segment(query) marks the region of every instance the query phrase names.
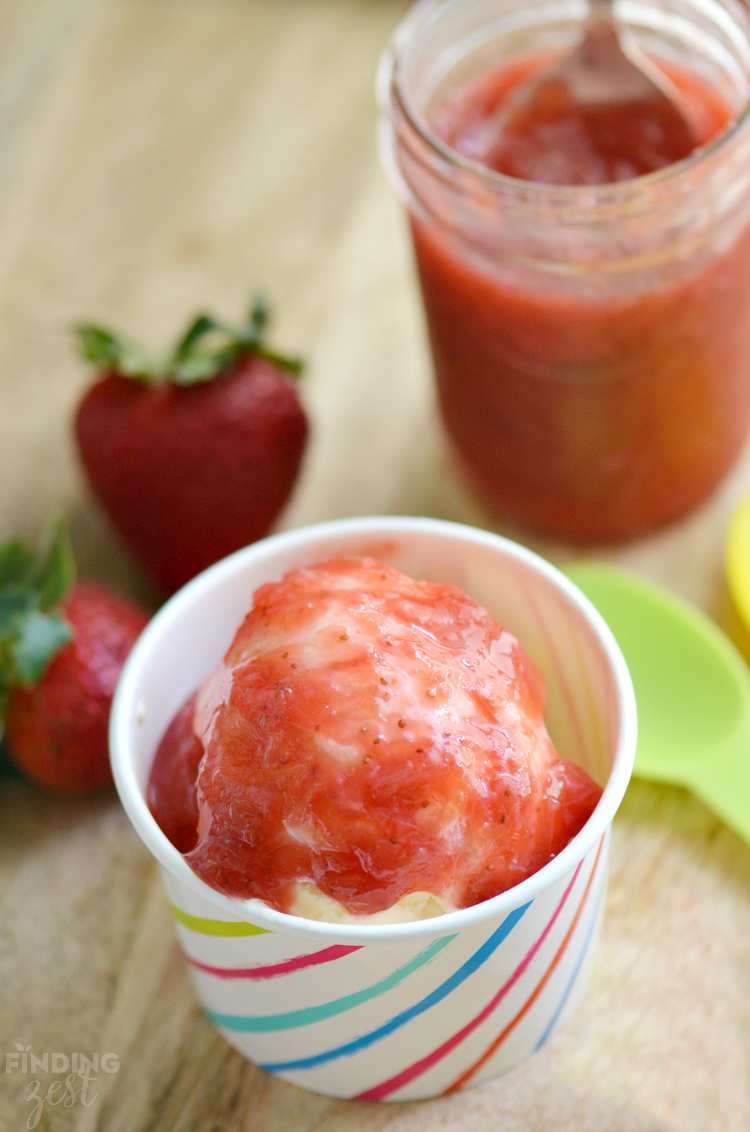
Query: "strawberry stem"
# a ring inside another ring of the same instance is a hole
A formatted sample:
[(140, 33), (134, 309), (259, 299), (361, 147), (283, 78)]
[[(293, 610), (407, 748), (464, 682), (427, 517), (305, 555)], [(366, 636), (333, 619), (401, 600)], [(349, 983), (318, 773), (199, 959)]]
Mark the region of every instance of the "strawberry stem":
[(205, 312), (196, 316), (169, 355), (161, 360), (150, 357), (137, 345), (104, 328), (86, 323), (77, 324), (74, 329), (82, 356), (101, 370), (112, 372), (150, 384), (170, 381), (178, 385), (187, 386), (208, 381), (226, 372), (245, 354), (256, 354), (297, 377), (303, 368), (301, 359), (287, 357), (266, 348), (263, 339), (269, 315), (263, 296), (255, 296), (245, 323), (237, 325), (221, 322)]

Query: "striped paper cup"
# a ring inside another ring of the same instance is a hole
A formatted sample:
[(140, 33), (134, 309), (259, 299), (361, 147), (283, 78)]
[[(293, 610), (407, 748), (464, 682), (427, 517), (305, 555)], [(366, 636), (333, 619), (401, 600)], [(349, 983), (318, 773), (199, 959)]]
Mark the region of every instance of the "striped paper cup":
[[(264, 1069), (300, 1086), (336, 1097), (395, 1101), (431, 1097), (487, 1081), (533, 1053), (553, 1033), (582, 997), (592, 957), (605, 887), (610, 824), (630, 778), (636, 741), (635, 702), (626, 665), (606, 625), (584, 596), (552, 566), (528, 550), (493, 534), (459, 525), (419, 518), (367, 518), (332, 522), (275, 536), (246, 548), (207, 570), (174, 596), (153, 619), (127, 660), (111, 716), (111, 748), (115, 782), (132, 824), (159, 862), (184, 953), (205, 1011), (231, 1044)], [(557, 857), (517, 887), (475, 906), (428, 920), (386, 925), (317, 922), (277, 912), (259, 901), (230, 899), (202, 882), (157, 827), (146, 805), (144, 791), (157, 743), (176, 710), (222, 657), (261, 583), (338, 554), (373, 556), (419, 579), (455, 585), (488, 608), (517, 635), (548, 681), (548, 730), (561, 753), (581, 764), (605, 789), (588, 823)]]

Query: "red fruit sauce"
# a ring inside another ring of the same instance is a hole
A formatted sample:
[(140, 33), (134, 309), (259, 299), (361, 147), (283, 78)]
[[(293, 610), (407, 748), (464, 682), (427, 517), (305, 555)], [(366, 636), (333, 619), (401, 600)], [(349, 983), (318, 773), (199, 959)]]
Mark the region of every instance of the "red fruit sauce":
[[(425, 890), (461, 907), (486, 899), (525, 879), (557, 854), (588, 820), (602, 792), (586, 773), (557, 754), (544, 728), (544, 684), (517, 639), (456, 588), (417, 582), (372, 560), (334, 559), (261, 587), (224, 661), (170, 725), (156, 755), (147, 797), (156, 820), (207, 884), (238, 898), (257, 897), (285, 912), (293, 905), (298, 880), (311, 880), (353, 914), (368, 914), (389, 908), (403, 895)], [(203, 749), (197, 780), (197, 804), (194, 774)]]
[[(481, 243), (491, 221), (478, 223), (471, 242), (452, 229), (444, 208), (440, 224), (412, 214), (412, 229), (443, 420), (469, 481), (494, 510), (546, 532), (579, 539), (611, 539), (641, 533), (674, 519), (704, 499), (732, 465), (744, 441), (750, 409), (750, 235), (746, 225), (730, 240), (718, 239), (690, 263), (660, 268), (660, 234), (646, 267), (627, 268), (640, 283), (591, 269), (589, 287), (565, 282), (542, 264), (521, 268), (499, 248)], [(623, 108), (613, 107), (596, 123), (581, 112), (529, 119), (503, 146), (481, 145), (481, 127), (512, 90), (548, 61), (537, 58), (484, 75), (454, 92), (430, 112), (433, 132), (454, 151), (511, 176), (558, 184), (590, 184), (632, 177), (669, 164), (677, 155), (656, 121), (647, 147), (628, 130)], [(728, 127), (732, 114), (716, 92), (696, 76), (672, 69), (669, 76), (680, 89), (701, 146)], [(619, 219), (610, 217), (613, 254), (618, 255)]]
[(665, 125), (660, 103), (642, 105), (637, 114), (631, 104), (615, 102), (587, 107), (544, 87), (537, 98), (522, 104), (512, 116), (509, 130), (488, 130), (485, 125), (519, 87), (543, 70), (549, 58), (536, 56), (511, 63), (461, 87), (435, 109), (432, 125), (437, 135), (453, 149), (496, 171), (523, 180), (562, 185), (602, 184), (628, 180), (665, 167), (684, 158), (725, 130), (733, 115), (709, 84), (672, 67), (669, 76), (684, 102), (681, 106), (695, 137), (691, 145), (686, 135), (676, 136)]
[(194, 731), (193, 723), (197, 696), (193, 695), (182, 706), (171, 721), (160, 743), (151, 771), (147, 788), (147, 802), (163, 832), (181, 853), (188, 853), (196, 844), (199, 815), (197, 796), (197, 779), (204, 748)]

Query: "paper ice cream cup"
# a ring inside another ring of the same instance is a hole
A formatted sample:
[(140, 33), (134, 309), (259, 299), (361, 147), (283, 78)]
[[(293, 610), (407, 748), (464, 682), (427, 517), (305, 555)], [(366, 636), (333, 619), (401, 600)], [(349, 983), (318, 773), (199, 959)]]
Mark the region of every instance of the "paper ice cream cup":
[[(158, 612), (134, 648), (123, 671), (111, 714), (112, 763), (118, 792), (135, 829), (159, 862), (180, 942), (204, 1009), (229, 1042), (255, 1063), (294, 1084), (335, 1097), (395, 1101), (432, 1097), (487, 1081), (529, 1056), (560, 1026), (582, 997), (590, 969), (605, 887), (610, 826), (631, 775), (636, 743), (635, 701), (626, 665), (610, 631), (588, 600), (554, 567), (528, 550), (490, 533), (451, 523), (416, 518), (367, 518), (332, 522), (274, 536), (232, 555), (194, 579)], [(232, 899), (203, 883), (162, 833), (148, 810), (144, 792), (157, 744), (175, 712), (223, 656), (251, 603), (254, 589), (288, 571), (342, 554), (377, 558), (421, 580), (455, 585), (489, 609), (517, 637), (545, 675), (548, 692), (547, 729), (561, 754), (583, 766), (604, 789), (599, 804), (581, 831), (556, 857), (523, 883), (483, 903), (431, 919), (384, 925), (315, 921), (280, 913), (260, 901)]]

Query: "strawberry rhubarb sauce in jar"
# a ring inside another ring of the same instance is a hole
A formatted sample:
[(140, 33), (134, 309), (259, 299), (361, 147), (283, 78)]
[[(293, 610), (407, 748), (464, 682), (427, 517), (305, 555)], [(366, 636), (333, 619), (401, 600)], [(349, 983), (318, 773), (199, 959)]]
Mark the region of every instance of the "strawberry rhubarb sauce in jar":
[(510, 154), (493, 150), (492, 117), (520, 84), (577, 45), (587, 6), (574, 0), (424, 0), (412, 8), (398, 29), (379, 69), (380, 154), (408, 209), (443, 423), (459, 465), (478, 494), (495, 513), (547, 533), (579, 540), (619, 539), (645, 532), (679, 517), (708, 496), (733, 464), (744, 442), (750, 418), (750, 9), (734, 0), (633, 0), (615, 5), (619, 25), (671, 83), (695, 137), (695, 147), (679, 160), (663, 135), (644, 165), (626, 133), (628, 116), (614, 107), (608, 127), (619, 153), (609, 166), (586, 148), (591, 139), (560, 131), (558, 150), (550, 161), (535, 154), (531, 127)]

